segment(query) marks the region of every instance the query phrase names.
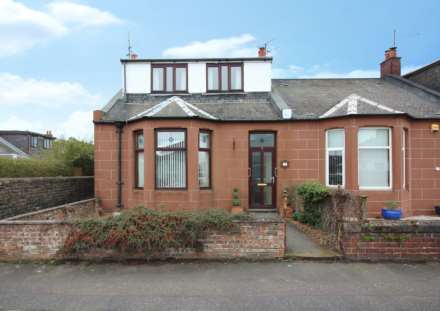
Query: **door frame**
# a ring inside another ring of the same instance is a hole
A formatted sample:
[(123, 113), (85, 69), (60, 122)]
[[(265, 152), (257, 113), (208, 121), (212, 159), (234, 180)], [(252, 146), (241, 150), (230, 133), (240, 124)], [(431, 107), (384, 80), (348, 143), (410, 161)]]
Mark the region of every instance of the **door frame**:
[[(253, 130), (248, 132), (248, 208), (256, 210), (261, 209), (265, 209), (265, 207), (259, 208), (252, 208), (251, 203), (252, 179), (251, 165), (252, 161), (251, 156), (252, 158), (252, 150), (260, 150), (264, 151), (264, 148), (270, 149), (272, 152), (272, 172), (274, 177), (274, 181), (272, 187), (272, 207), (267, 209), (277, 210), (277, 184), (278, 180), (277, 171), (277, 131), (273, 130)], [(274, 134), (274, 147), (263, 147), (263, 149), (255, 148), (257, 147), (252, 148), (250, 143), (252, 134)], [(262, 162), (264, 162), (263, 157), (262, 158)]]

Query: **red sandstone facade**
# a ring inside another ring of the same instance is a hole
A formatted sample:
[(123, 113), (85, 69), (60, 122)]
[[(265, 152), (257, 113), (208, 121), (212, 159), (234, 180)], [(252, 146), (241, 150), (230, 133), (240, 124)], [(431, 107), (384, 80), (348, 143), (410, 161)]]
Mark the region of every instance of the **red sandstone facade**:
[[(431, 131), (431, 124), (438, 124), (438, 120), (416, 120), (403, 116), (358, 116), (312, 121), (242, 122), (219, 122), (200, 120), (144, 120), (128, 123), (123, 127), (122, 142), (122, 203), (124, 208), (131, 208), (141, 205), (153, 208), (164, 207), (175, 210), (213, 208), (231, 209), (231, 195), (233, 187), (239, 188), (242, 207), (248, 209), (249, 185), (248, 169), (249, 165), (249, 133), (253, 131), (274, 131), (276, 135), (276, 165), (277, 169), (276, 188), (276, 204), (280, 204), (282, 191), (285, 186), (296, 184), (309, 180), (315, 180), (325, 183), (325, 131), (334, 128), (345, 128), (345, 189), (354, 193), (368, 195), (367, 205), (369, 216), (379, 216), (385, 200), (396, 200), (400, 202), (405, 216), (432, 214), (434, 203), (440, 201), (440, 172), (435, 169), (440, 166), (440, 133)], [(360, 191), (358, 185), (358, 153), (357, 134), (359, 127), (391, 127), (392, 137), (392, 186), (390, 190), (376, 190)], [(187, 130), (187, 190), (155, 190), (155, 171), (154, 130), (160, 128), (182, 128)], [(118, 138), (115, 125), (95, 123), (95, 192), (105, 210), (110, 211), (116, 210), (118, 191), (117, 181), (118, 155)], [(212, 188), (207, 190), (199, 189), (197, 176), (198, 172), (198, 134), (200, 129), (208, 129), (212, 131)], [(145, 141), (145, 184), (143, 189), (135, 189), (134, 133), (138, 130), (143, 130)], [(406, 174), (406, 186), (403, 180), (402, 132), (405, 128), (408, 134)], [(286, 159), (289, 163), (288, 168), (282, 168), (280, 163)]]

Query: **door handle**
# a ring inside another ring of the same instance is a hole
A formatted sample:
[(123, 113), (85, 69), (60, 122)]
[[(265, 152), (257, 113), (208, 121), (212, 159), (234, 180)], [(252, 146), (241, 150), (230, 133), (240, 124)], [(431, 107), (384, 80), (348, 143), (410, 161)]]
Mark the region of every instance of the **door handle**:
[(262, 187), (267, 186), (267, 183), (257, 183), (257, 186)]

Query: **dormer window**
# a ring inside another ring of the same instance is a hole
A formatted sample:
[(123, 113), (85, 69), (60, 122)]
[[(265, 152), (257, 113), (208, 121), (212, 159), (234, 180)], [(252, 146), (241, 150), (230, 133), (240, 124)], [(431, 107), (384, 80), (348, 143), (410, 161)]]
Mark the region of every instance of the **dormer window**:
[(187, 92), (187, 64), (152, 64), (152, 88), (152, 93), (180, 93)]
[(218, 63), (214, 64), (207, 64), (207, 88), (208, 92), (232, 92), (243, 91), (243, 67), (242, 63)]

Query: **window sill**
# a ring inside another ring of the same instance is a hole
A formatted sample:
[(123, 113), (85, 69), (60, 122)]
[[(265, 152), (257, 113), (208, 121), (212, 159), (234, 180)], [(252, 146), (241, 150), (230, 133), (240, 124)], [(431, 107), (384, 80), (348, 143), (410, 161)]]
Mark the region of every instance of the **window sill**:
[(151, 92), (150, 95), (153, 96), (159, 96), (157, 97), (164, 96), (185, 96), (190, 95), (190, 93), (186, 91), (181, 91), (183, 92), (158, 92), (160, 93), (155, 92)]
[(359, 187), (359, 191), (385, 191), (389, 192), (394, 190), (390, 187)]
[(242, 90), (238, 91), (227, 91), (223, 92), (219, 91), (209, 91), (205, 93), (201, 93), (204, 95), (231, 95), (236, 94), (243, 95), (247, 93)]

